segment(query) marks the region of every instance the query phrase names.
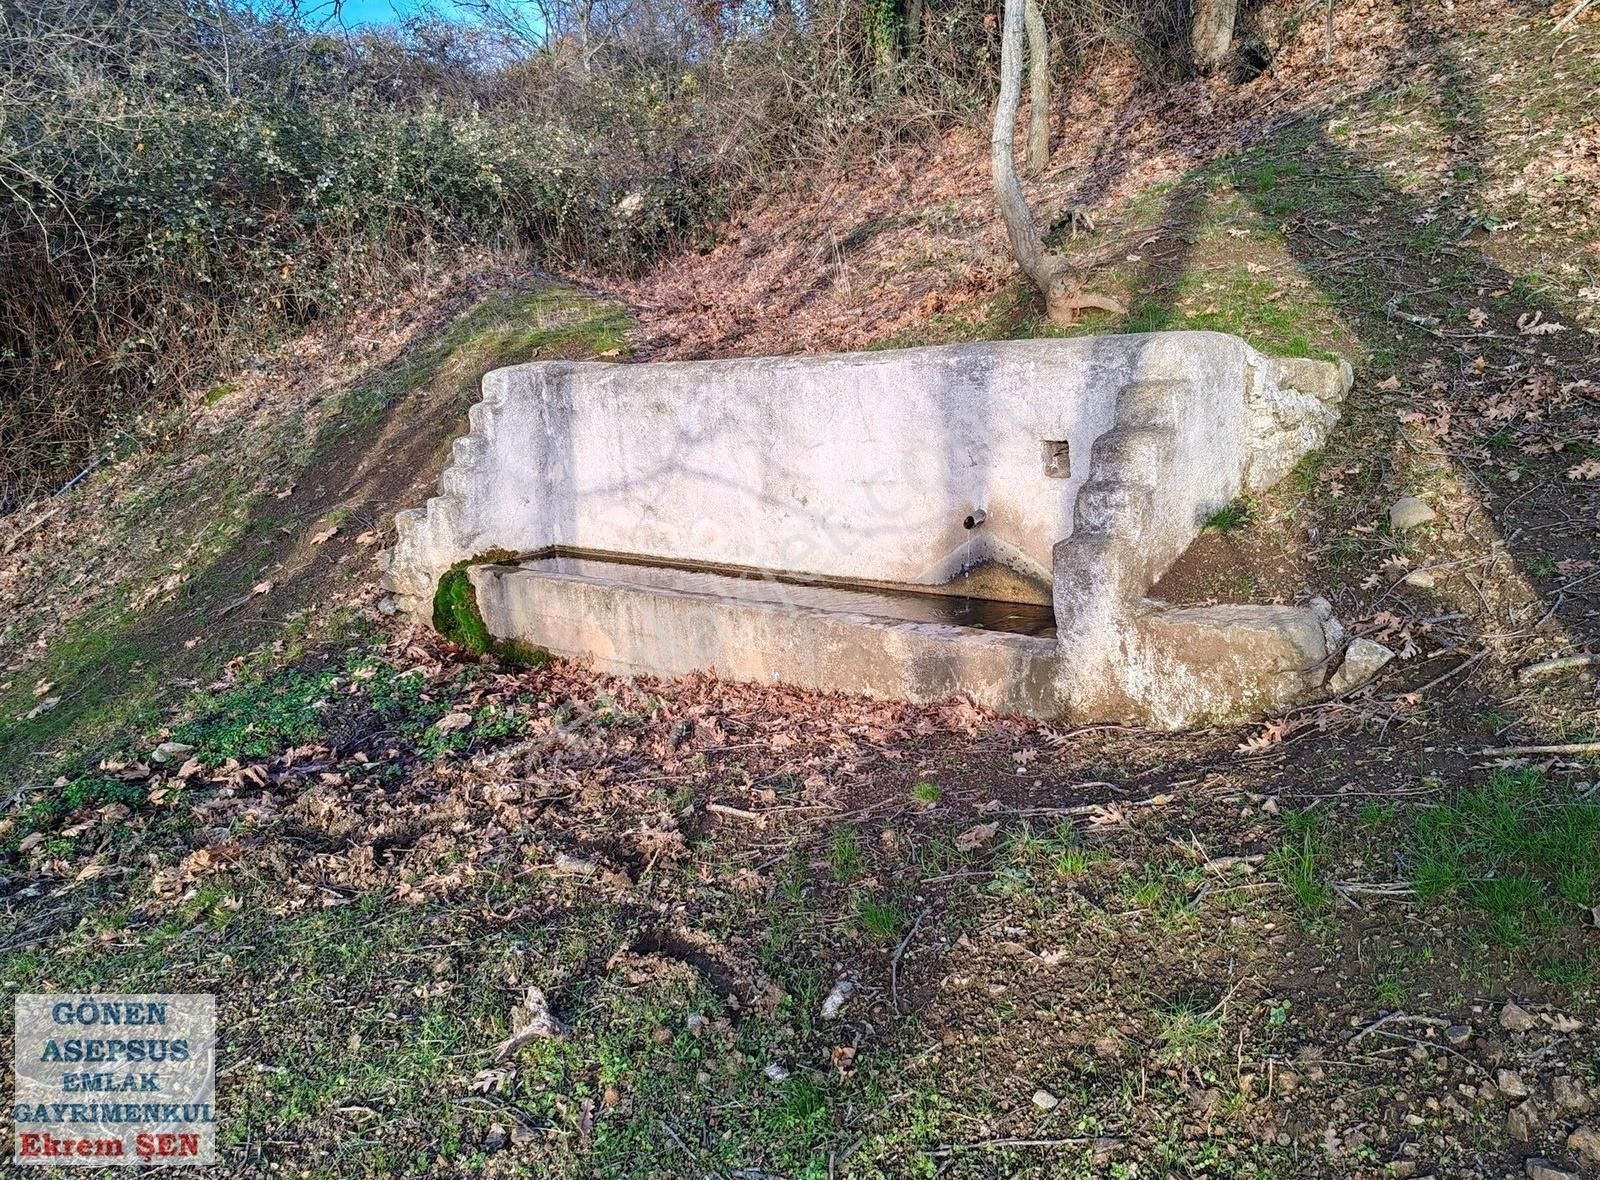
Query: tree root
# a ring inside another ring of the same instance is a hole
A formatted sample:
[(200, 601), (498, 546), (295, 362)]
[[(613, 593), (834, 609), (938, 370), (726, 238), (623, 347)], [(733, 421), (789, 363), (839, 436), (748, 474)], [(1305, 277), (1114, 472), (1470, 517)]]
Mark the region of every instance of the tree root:
[(1112, 297), (1092, 292), (1083, 291), (1079, 283), (1072, 281), (1067, 283), (1053, 284), (1046, 297), (1047, 314), (1052, 323), (1062, 326), (1070, 326), (1078, 321), (1079, 313), (1089, 309), (1102, 310), (1121, 315), (1126, 314), (1128, 309), (1119, 301)]

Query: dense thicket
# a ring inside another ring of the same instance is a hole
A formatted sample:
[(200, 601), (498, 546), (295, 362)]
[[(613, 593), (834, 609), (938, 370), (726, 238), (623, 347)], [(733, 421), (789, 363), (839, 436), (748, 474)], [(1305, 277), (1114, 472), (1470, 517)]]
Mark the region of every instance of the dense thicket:
[[(61, 479), (138, 420), (275, 337), (440, 264), (465, 245), (518, 246), (549, 263), (632, 268), (698, 232), (732, 192), (775, 169), (826, 167), (985, 110), (998, 50), (992, 0), (820, 0), (817, 4), (604, 0), (541, 7), (486, 3), (479, 22), (418, 21), (385, 32), (330, 32), (232, 0), (3, 0), (0, 20), (0, 512)], [(1110, 36), (1156, 46), (1180, 36), (1185, 0), (1060, 0), (1047, 8), (1070, 49)]]

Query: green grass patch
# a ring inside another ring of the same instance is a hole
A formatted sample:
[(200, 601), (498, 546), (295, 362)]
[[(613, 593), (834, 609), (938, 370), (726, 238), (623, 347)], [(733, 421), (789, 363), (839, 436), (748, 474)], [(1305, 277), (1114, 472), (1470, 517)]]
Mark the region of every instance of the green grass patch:
[(1214, 510), (1207, 515), (1203, 523), (1203, 529), (1227, 536), (1235, 535), (1247, 527), (1254, 515), (1254, 508), (1248, 500), (1241, 498), (1233, 501)]
[(1420, 808), (1415, 817), (1410, 852), (1412, 882), (1421, 903), (1454, 901), (1481, 915), (1496, 941), (1520, 946), (1567, 920), (1581, 920), (1600, 899), (1600, 803), (1574, 797), (1549, 781), (1540, 771), (1529, 769), (1494, 774), (1486, 783), (1462, 792), (1453, 801)]
[(827, 857), (830, 873), (836, 881), (845, 884), (855, 881), (865, 873), (866, 861), (857, 832), (853, 828), (839, 827), (830, 836)]
[(861, 894), (855, 900), (856, 920), (863, 933), (874, 940), (886, 942), (894, 940), (905, 925), (906, 916), (900, 908), (888, 901)]
[(1320, 833), (1320, 816), (1310, 811), (1284, 813), (1284, 823), (1290, 834), (1288, 839), (1275, 848), (1268, 858), (1268, 870), (1286, 887), (1292, 900), (1303, 916), (1314, 916), (1324, 913), (1332, 904), (1333, 891), (1326, 881), (1321, 866), (1327, 855), (1326, 844)]

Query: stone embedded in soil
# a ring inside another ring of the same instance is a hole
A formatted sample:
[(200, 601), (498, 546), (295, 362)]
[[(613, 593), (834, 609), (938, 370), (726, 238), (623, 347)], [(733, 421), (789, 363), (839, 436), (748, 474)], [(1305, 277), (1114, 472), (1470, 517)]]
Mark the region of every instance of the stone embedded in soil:
[(1395, 657), (1392, 650), (1376, 641), (1362, 637), (1352, 641), (1346, 650), (1344, 661), (1328, 680), (1327, 689), (1335, 695), (1339, 695), (1367, 681)]
[(1534, 1027), (1536, 1023), (1535, 1018), (1524, 1009), (1514, 1002), (1507, 1002), (1502, 1009), (1499, 1018), (1499, 1022), (1502, 1028), (1512, 1032), (1525, 1032)]
[(1413, 496), (1404, 496), (1397, 500), (1389, 509), (1390, 528), (1397, 533), (1434, 521), (1437, 517), (1436, 512), (1421, 500)]
[(1547, 1159), (1539, 1158), (1531, 1158), (1526, 1161), (1525, 1168), (1527, 1177), (1531, 1180), (1581, 1180), (1577, 1174), (1556, 1165)]
[(1591, 1168), (1600, 1169), (1600, 1131), (1592, 1126), (1584, 1125), (1574, 1130), (1566, 1141), (1567, 1148), (1576, 1155), (1583, 1164)]
[(1444, 1035), (1448, 1043), (1453, 1046), (1459, 1046), (1468, 1042), (1472, 1036), (1472, 1029), (1466, 1025), (1452, 1025), (1445, 1029)]
[(825, 1020), (831, 1020), (836, 1018), (855, 989), (855, 983), (848, 979), (839, 979), (823, 1002), (820, 1011), (821, 1018)]
[(159, 764), (166, 764), (172, 762), (180, 762), (194, 752), (195, 747), (181, 742), (171, 741), (161, 743), (150, 753), (151, 760)]
[(1504, 1095), (1510, 1098), (1526, 1098), (1529, 1092), (1526, 1085), (1518, 1072), (1506, 1069), (1499, 1069), (1495, 1076), (1495, 1085)]
[(1413, 588), (1421, 590), (1430, 590), (1435, 588), (1436, 582), (1432, 574), (1419, 570), (1407, 574), (1403, 579), (1404, 584)]
[(1571, 1113), (1581, 1113), (1589, 1109), (1592, 1104), (1581, 1083), (1569, 1076), (1556, 1078), (1552, 1085), (1553, 1098), (1557, 1106), (1564, 1111)]
[(1538, 1109), (1534, 1102), (1530, 1099), (1511, 1109), (1507, 1117), (1507, 1132), (1517, 1142), (1530, 1142), (1535, 1138), (1540, 1124)]
[(1041, 1110), (1046, 1111), (1054, 1109), (1059, 1103), (1059, 1099), (1048, 1090), (1042, 1088), (1035, 1091), (1032, 1097), (1033, 1104)]

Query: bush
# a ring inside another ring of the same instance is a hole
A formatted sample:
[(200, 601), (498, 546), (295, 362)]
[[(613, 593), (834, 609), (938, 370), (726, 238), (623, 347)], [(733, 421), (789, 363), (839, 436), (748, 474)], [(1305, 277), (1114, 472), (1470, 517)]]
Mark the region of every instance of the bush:
[(283, 332), (348, 309), (352, 303), (423, 273), (466, 245), (529, 246), (548, 262), (639, 263), (691, 231), (709, 198), (709, 178), (694, 171), (650, 171), (652, 160), (636, 152), (620, 162), (566, 128), (490, 102), (492, 45), (482, 39), (466, 54), (459, 34), (447, 50), (418, 37), (373, 33), (350, 43), (224, 8), (201, 26), (174, 0), (155, 0), (130, 8), (101, 0), (85, 28), (81, 6), (62, 1), (0, 11), (4, 88), (0, 96), (0, 269), (0, 512), (65, 474), (103, 440), (108, 426), (166, 405)]
[[(605, 8), (545, 6), (547, 26), (519, 28), (522, 6), (486, 7), (478, 24), (416, 21), (397, 29), (332, 36), (266, 14), (270, 0), (34, 0), (0, 9), (0, 514), (72, 473), (90, 454), (155, 423), (185, 390), (205, 386), (277, 337), (424, 274), (467, 246), (527, 248), (545, 264), (633, 269), (693, 238), (734, 197), (786, 170), (805, 180), (988, 111), (998, 53), (992, 0), (683, 6), (674, 0), (615, 0)], [(1046, 0), (1057, 37), (1078, 54), (1115, 42), (1143, 51), (1181, 30), (1187, 0)]]

